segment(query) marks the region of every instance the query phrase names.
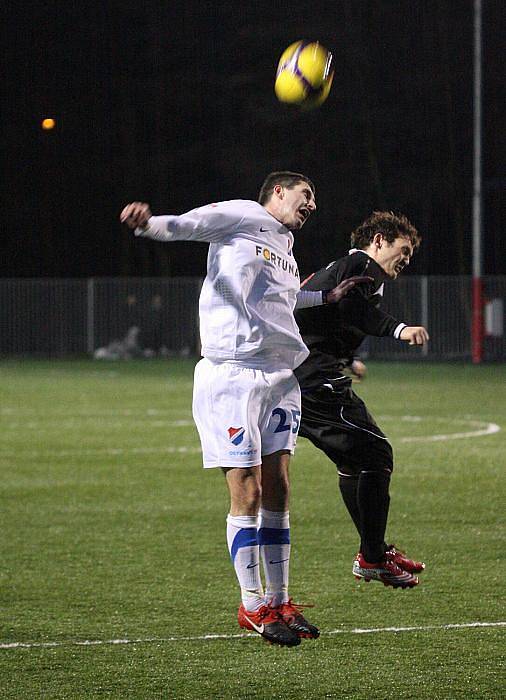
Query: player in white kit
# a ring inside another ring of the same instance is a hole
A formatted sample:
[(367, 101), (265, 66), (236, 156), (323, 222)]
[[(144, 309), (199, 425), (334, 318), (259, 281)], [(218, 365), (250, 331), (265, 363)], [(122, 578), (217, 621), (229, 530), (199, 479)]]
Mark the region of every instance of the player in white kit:
[[(367, 278), (352, 278), (329, 292), (301, 292), (298, 268), (292, 253), (293, 230), (299, 230), (316, 207), (313, 183), (303, 174), (284, 171), (270, 174), (263, 183), (258, 202), (247, 200), (233, 200), (206, 205), (179, 216), (153, 216), (147, 203), (133, 202), (124, 208), (119, 218), (139, 235), (161, 241), (209, 241), (207, 272), (199, 300), (200, 330), (203, 357), (194, 369), (193, 414), (201, 439), (204, 468), (221, 467), (225, 474), (231, 501), (227, 522), (227, 543), (240, 586), (242, 602), (238, 614), (239, 626), (257, 632), (270, 642), (290, 646), (299, 645), (301, 637), (314, 638), (319, 637), (319, 630), (307, 621), (288, 595), (288, 573), (290, 552), (288, 460), (294, 451), (299, 426), (300, 408), (300, 389), (292, 371), (309, 355), (294, 319), (294, 309), (338, 301), (353, 286)], [(260, 574), (260, 560), (263, 566), (266, 586), (264, 591)]]

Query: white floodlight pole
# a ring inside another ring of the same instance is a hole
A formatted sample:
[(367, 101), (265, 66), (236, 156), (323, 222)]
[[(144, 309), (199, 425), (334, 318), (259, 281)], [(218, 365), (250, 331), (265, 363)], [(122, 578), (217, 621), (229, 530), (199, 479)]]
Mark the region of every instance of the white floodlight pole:
[(474, 61), (473, 140), (473, 191), (472, 224), (473, 248), (472, 271), (473, 278), (472, 283), (473, 292), (472, 297), (472, 361), (479, 364), (482, 360), (483, 352), (483, 322), (482, 241), (483, 237), (482, 228), (482, 0), (474, 0)]

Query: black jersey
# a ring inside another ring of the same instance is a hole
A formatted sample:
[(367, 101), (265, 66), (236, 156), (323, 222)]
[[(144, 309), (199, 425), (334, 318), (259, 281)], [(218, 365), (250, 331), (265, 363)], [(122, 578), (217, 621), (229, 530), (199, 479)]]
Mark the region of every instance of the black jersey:
[(324, 379), (336, 377), (349, 362), (366, 335), (381, 336), (397, 336), (405, 325), (378, 307), (382, 298), (384, 282), (390, 278), (381, 267), (363, 251), (355, 251), (345, 257), (331, 263), (308, 278), (303, 284), (304, 289), (313, 290), (331, 290), (347, 278), (358, 275), (372, 277), (372, 282), (358, 285), (337, 303), (303, 309), (296, 312), (296, 320), (305, 343), (310, 351), (310, 355), (295, 372), (298, 380), (302, 388), (316, 386)]

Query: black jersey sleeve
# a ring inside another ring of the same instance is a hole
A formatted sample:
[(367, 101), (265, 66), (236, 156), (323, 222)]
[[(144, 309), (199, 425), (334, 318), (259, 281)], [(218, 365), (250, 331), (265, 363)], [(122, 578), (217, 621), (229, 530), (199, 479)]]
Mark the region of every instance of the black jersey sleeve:
[(336, 304), (333, 310), (341, 323), (355, 327), (365, 335), (384, 336), (393, 335), (396, 328), (400, 325), (400, 321), (378, 307), (382, 296), (378, 292), (388, 277), (381, 267), (369, 256), (360, 252), (345, 257), (331, 263), (311, 276), (303, 283), (303, 287), (312, 290), (328, 290), (333, 288), (342, 281), (356, 275), (372, 277), (372, 282), (358, 285)]
[(393, 335), (400, 322), (394, 317), (386, 313), (377, 306), (359, 294), (355, 294), (341, 300), (338, 305), (339, 309), (339, 316), (342, 321), (354, 326), (367, 335), (379, 336), (380, 337)]

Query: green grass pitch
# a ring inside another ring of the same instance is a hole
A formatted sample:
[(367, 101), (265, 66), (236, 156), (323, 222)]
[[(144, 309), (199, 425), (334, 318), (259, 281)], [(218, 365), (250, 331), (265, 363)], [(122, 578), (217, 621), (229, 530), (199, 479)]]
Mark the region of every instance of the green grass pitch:
[(296, 650), (268, 646), (259, 637), (242, 634), (236, 623), (238, 593), (225, 542), (226, 491), (220, 471), (202, 471), (197, 434), (191, 419), (192, 361), (171, 361), (112, 363), (85, 361), (3, 361), (0, 365), (1, 421), (0, 698), (209, 698), (248, 699), (353, 698), (473, 699), (503, 697), (504, 607), (504, 473), (506, 446), (506, 366), (370, 363), (368, 379), (355, 386), (393, 442), (396, 456), (388, 539), (428, 562), (419, 587), (407, 591), (387, 589), (377, 582), (357, 584), (350, 571), (358, 540), (340, 499), (334, 466), (305, 440), (300, 440), (292, 466), (292, 540), (291, 593), (296, 601), (316, 604), (307, 616), (323, 629), (320, 640), (305, 640)]

